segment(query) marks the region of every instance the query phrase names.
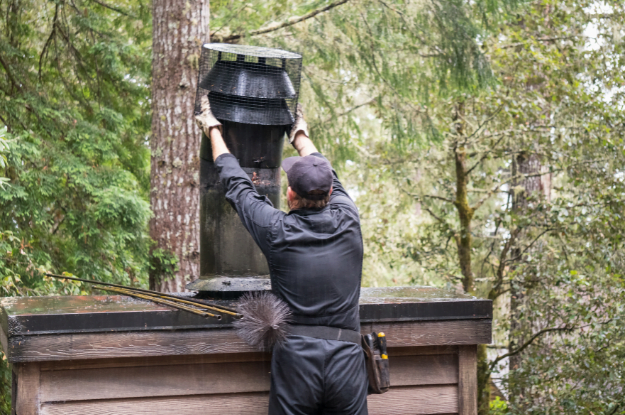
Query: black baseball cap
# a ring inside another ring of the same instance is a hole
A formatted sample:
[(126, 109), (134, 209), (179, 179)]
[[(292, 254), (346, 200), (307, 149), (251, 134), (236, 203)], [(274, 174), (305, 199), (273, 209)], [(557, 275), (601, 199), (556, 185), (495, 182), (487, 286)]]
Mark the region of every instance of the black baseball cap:
[(327, 160), (313, 155), (302, 157), (297, 156), (284, 159), (281, 165), (287, 175), (289, 185), (293, 191), (303, 198), (314, 200), (320, 200), (326, 197), (329, 193), (332, 186), (333, 178), (332, 168)]

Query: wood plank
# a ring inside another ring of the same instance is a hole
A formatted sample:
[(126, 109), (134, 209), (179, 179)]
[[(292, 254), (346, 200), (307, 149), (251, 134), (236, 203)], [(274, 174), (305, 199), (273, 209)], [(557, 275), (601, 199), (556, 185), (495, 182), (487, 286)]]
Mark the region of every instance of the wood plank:
[(389, 347), (388, 352), (389, 356), (402, 356), (425, 355), (429, 355), (458, 354), (458, 346), (414, 346), (412, 347)]
[(270, 385), (270, 362), (245, 362), (241, 363), (224, 363), (139, 367), (46, 371), (41, 374), (42, 387), (41, 402), (93, 400), (171, 396), (200, 395), (257, 392), (268, 392)]
[[(9, 339), (9, 359), (11, 363), (18, 362), (92, 359), (134, 357), (195, 355), (233, 353), (250, 353), (256, 351), (238, 338), (232, 329), (203, 330), (97, 333), (27, 336)], [(431, 321), (370, 324), (363, 324), (363, 332), (385, 331), (389, 347), (430, 346), (441, 345), (462, 345), (488, 343), (491, 341), (491, 320), (453, 320), (449, 321)]]
[(487, 319), (470, 320), (426, 321), (415, 322), (383, 323), (362, 324), (360, 332), (367, 333), (373, 331), (385, 333), (389, 347), (428, 346), (457, 345), (486, 344), (491, 342), (491, 331), (492, 321)]
[[(174, 365), (181, 364), (198, 364), (213, 363), (234, 362), (271, 361), (271, 353), (257, 352), (253, 353), (231, 353), (204, 355), (160, 356), (133, 358), (92, 359), (82, 360), (52, 361), (42, 362), (40, 367), (41, 371), (52, 370), (100, 368), (113, 367), (156, 366)], [(402, 356), (427, 355), (458, 354), (458, 346), (420, 346), (418, 347), (405, 347), (389, 348), (389, 356), (395, 357)]]
[(216, 395), (185, 397), (156, 398), (124, 400), (94, 401), (46, 404), (42, 405), (42, 415), (173, 415), (223, 414), (234, 415), (266, 415), (268, 411), (268, 393), (256, 393), (252, 394), (232, 395)]
[[(42, 415), (168, 415), (172, 414), (181, 415), (196, 415), (200, 413), (225, 413), (231, 415), (266, 415), (268, 408), (268, 393), (252, 393), (235, 395), (211, 395), (184, 397), (175, 397), (97, 401), (86, 401), (63, 403), (46, 403), (42, 405)], [(457, 413), (458, 407), (458, 392), (456, 386), (429, 386), (418, 387), (394, 388), (382, 395), (371, 395), (368, 399), (369, 415), (407, 415), (450, 414)]]
[(458, 412), (458, 388), (454, 385), (449, 385), (445, 386), (427, 386), (415, 387), (391, 388), (387, 393), (379, 395), (369, 395), (368, 402), (369, 415), (413, 415), (436, 414), (453, 414)]
[(17, 399), (17, 386), (18, 382), (17, 375), (16, 370), (17, 372), (17, 367), (14, 365), (12, 368), (11, 373), (12, 377), (11, 392), (11, 415), (16, 415)]
[(9, 340), (10, 361), (17, 362), (67, 360), (159, 356), (171, 356), (257, 352), (238, 338), (232, 329), (208, 330), (156, 331), (95, 333), (25, 336)]
[(477, 415), (477, 346), (461, 346), (459, 349), (458, 359), (459, 371), (459, 379), (458, 383), (459, 393), (459, 415)]
[(135, 358), (90, 359), (84, 360), (53, 361), (41, 362), (41, 371), (56, 370), (81, 369), (96, 369), (101, 368), (153, 366), (218, 363), (235, 362), (271, 362), (271, 353), (257, 352), (252, 353), (233, 353), (198, 355), (166, 356), (158, 356)]
[(412, 356), (405, 356), (389, 357), (390, 361), (390, 377), (392, 389), (398, 386), (458, 384), (458, 360), (456, 355), (446, 355)]
[(38, 363), (29, 363), (24, 364), (17, 365), (17, 396), (15, 406), (16, 415), (39, 415), (40, 371)]

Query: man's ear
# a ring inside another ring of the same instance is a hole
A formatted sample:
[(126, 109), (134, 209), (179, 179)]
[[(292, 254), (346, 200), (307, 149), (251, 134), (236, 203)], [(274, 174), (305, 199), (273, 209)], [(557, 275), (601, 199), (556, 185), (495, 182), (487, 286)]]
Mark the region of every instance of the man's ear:
[(293, 191), (290, 186), (288, 186), (287, 191), (287, 200), (290, 201), (294, 199)]
[(331, 195), (333, 191), (333, 187), (331, 187), (330, 191), (329, 189), (329, 194), (327, 195)]

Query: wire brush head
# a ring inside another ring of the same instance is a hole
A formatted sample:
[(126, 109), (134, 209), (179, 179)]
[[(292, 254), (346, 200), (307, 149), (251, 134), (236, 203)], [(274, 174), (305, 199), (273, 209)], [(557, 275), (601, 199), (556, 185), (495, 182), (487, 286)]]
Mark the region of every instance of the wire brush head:
[(262, 291), (258, 292), (250, 292), (243, 295), (237, 308), (238, 313), (244, 316), (240, 319), (235, 321), (234, 325), (237, 335), (248, 344), (258, 349), (265, 351), (269, 351), (276, 345), (284, 341), (288, 333), (288, 327), (291, 317), (291, 311), (286, 303), (270, 291)]

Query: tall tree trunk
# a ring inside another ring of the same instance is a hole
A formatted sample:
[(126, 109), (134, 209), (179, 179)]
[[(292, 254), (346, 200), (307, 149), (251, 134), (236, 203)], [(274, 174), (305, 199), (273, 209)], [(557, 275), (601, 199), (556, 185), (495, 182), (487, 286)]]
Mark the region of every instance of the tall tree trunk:
[(171, 252), (179, 260), (179, 271), (173, 276), (166, 278), (153, 270), (150, 276), (150, 287), (162, 291), (182, 291), (187, 281), (199, 277), (199, 149), (201, 134), (194, 121), (194, 101), (201, 44), (209, 39), (209, 0), (153, 0), (153, 58), (152, 89), (151, 184), (150, 202), (154, 216), (150, 223), (150, 234), (160, 249)]
[(460, 267), (463, 278), (462, 281), (465, 292), (473, 294), (475, 290), (471, 254), (472, 244), (471, 223), (474, 213), (469, 204), (468, 197), (468, 179), (466, 171), (466, 150), (462, 147), (454, 149), (454, 154), (456, 173), (456, 199), (454, 203), (457, 209), (460, 222), (460, 230), (455, 236), (457, 247)]
[[(526, 339), (525, 334), (530, 331), (522, 319), (523, 309), (527, 288), (523, 276), (517, 276), (511, 284), (510, 315), (510, 348), (514, 349), (525, 343)], [(523, 190), (515, 192), (513, 199), (513, 210), (517, 216), (522, 216), (527, 207), (527, 201), (529, 196), (543, 191), (543, 183), (540, 176), (525, 177), (520, 181), (513, 183), (514, 188)], [(535, 175), (541, 172), (541, 163), (537, 154), (521, 152), (513, 161), (513, 175)], [(516, 377), (512, 376), (510, 386), (511, 399), (516, 400), (518, 405), (523, 406), (525, 392), (523, 385), (513, 382)], [(519, 353), (510, 357), (509, 364), (510, 370), (518, 370), (522, 368), (523, 354)], [(522, 262), (522, 248), (516, 243), (510, 254), (518, 262)], [(518, 239), (522, 241), (524, 232), (522, 230)], [(516, 267), (513, 262), (511, 267)]]
[[(454, 236), (458, 252), (458, 258), (462, 276), (462, 283), (465, 292), (475, 295), (476, 291), (474, 275), (472, 269), (472, 241), (471, 225), (475, 210), (470, 206), (468, 194), (469, 175), (467, 171), (467, 154), (464, 146), (465, 134), (465, 126), (464, 115), (465, 107), (463, 102), (458, 102), (455, 106), (454, 116), (455, 142), (452, 148), (455, 168), (456, 184), (456, 193), (454, 203), (457, 210), (461, 229)], [(478, 414), (483, 415), (489, 414), (490, 388), (490, 372), (488, 368), (488, 361), (486, 351), (486, 345), (478, 345)]]
[(453, 155), (455, 164), (456, 186), (456, 197), (454, 203), (457, 210), (460, 222), (460, 231), (454, 235), (458, 252), (459, 263), (462, 275), (462, 282), (465, 292), (473, 294), (475, 289), (471, 261), (472, 238), (471, 231), (471, 223), (474, 213), (469, 204), (468, 195), (468, 177), (466, 163), (466, 150), (463, 143), (465, 136), (464, 103), (459, 101), (455, 106), (454, 116), (453, 118), (456, 138), (453, 147)]

